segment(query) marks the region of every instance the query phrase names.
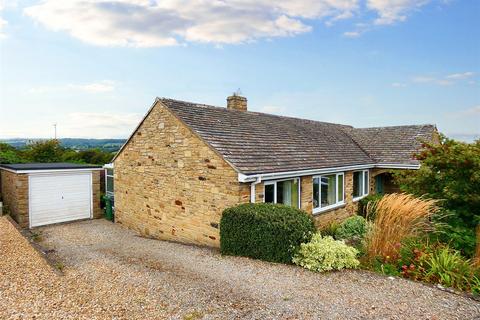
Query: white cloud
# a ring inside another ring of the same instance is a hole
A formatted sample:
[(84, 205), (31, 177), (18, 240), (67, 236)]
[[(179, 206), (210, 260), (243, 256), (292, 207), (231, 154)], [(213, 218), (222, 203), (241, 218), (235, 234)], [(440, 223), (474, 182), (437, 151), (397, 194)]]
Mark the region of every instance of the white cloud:
[(70, 88), (92, 93), (107, 92), (113, 91), (115, 88), (115, 82), (109, 80), (105, 80), (103, 81), (81, 85), (69, 85)]
[(368, 8), (377, 12), (378, 18), (373, 22), (378, 25), (389, 25), (398, 22), (405, 21), (407, 18), (409, 13), (420, 8), (430, 2), (430, 0), (367, 0), (367, 6)]
[(395, 82), (391, 84), (392, 87), (399, 88), (403, 88), (408, 86), (404, 83), (399, 82)]
[(463, 73), (457, 73), (448, 75), (445, 77), (446, 79), (459, 80), (466, 79), (471, 77), (475, 75), (474, 74), (473, 72), (465, 72)]
[(68, 114), (57, 122), (58, 130), (60, 137), (94, 138), (109, 138), (116, 137), (121, 138), (128, 137), (141, 120), (143, 115), (136, 113), (117, 114), (113, 113), (97, 113), (91, 112), (89, 113), (72, 113)]
[(443, 76), (438, 77), (434, 76), (416, 76), (412, 78), (412, 82), (417, 83), (429, 84), (433, 84), (443, 86), (447, 86), (452, 85), (463, 80), (466, 80), (474, 76), (476, 73), (469, 71), (467, 72), (450, 74)]
[(216, 0), (207, 1), (197, 0), (172, 0), (168, 1), (152, 0), (116, 0), (101, 2), (93, 0), (45, 0), (39, 4), (26, 8), (24, 13), (53, 31), (65, 31), (74, 37), (91, 44), (102, 46), (118, 46), (151, 47), (174, 45), (188, 41), (221, 44), (233, 44), (247, 42), (262, 38), (293, 36), (310, 31), (311, 27), (305, 24), (305, 20), (326, 18), (335, 19), (351, 16), (358, 7), (359, 0), (302, 0), (298, 1), (280, 0), (234, 0), (230, 1)]
[(110, 80), (105, 80), (101, 81), (84, 84), (70, 84), (59, 86), (44, 86), (31, 88), (28, 92), (35, 94), (41, 94), (54, 91), (78, 91), (90, 93), (97, 93), (110, 92), (115, 90), (115, 82)]
[(342, 34), (346, 37), (352, 38), (356, 38), (360, 36), (361, 36), (362, 32), (360, 31), (347, 31), (349, 32), (345, 32)]

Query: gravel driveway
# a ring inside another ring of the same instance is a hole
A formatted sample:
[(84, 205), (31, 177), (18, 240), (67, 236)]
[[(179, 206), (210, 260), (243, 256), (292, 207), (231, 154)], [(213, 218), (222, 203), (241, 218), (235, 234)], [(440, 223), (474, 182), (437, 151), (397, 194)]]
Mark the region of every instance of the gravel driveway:
[[(36, 230), (41, 235), (40, 245), (55, 252), (51, 254), (64, 273), (63, 277), (54, 274), (46, 264), (32, 258), (35, 252), (25, 255), (26, 247), (13, 246), (2, 232), (6, 228), (0, 224), (0, 242), (3, 256), (6, 249), (12, 251), (6, 260), (12, 260), (11, 255), (20, 255), (20, 262), (7, 264), (0, 261), (0, 294), (9, 298), (0, 300), (0, 318), (22, 318), (36, 314), (37, 318), (140, 319), (161, 319), (165, 318), (182, 319), (265, 319), (471, 319), (480, 318), (480, 303), (472, 300), (402, 279), (391, 280), (385, 277), (361, 271), (350, 271), (316, 274), (297, 267), (274, 264), (238, 257), (222, 257), (216, 250), (142, 238), (118, 225), (102, 220), (94, 220), (41, 228)], [(23, 265), (30, 262), (34, 260), (35, 265), (28, 268), (26, 281)]]

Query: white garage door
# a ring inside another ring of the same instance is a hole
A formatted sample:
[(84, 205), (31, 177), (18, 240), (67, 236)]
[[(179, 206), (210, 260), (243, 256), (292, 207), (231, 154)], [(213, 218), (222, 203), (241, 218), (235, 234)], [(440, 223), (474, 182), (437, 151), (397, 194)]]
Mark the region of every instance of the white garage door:
[(29, 197), (30, 227), (34, 227), (44, 225), (74, 220), (90, 218), (91, 216), (92, 191), (91, 186), (91, 172), (78, 172), (74, 173), (61, 173), (37, 175), (29, 175)]

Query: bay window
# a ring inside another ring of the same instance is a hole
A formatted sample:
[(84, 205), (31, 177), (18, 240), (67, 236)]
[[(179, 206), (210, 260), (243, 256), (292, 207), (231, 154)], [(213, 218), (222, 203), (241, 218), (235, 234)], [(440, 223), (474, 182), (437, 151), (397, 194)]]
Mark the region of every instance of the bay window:
[(368, 170), (365, 170), (361, 171), (357, 171), (353, 172), (353, 199), (354, 201), (364, 197), (368, 195), (369, 191), (369, 174)]
[(328, 174), (317, 176), (313, 178), (313, 212), (315, 213), (327, 210), (344, 204), (344, 173), (334, 173), (332, 174)]
[(294, 179), (283, 180), (275, 181), (268, 181), (264, 183), (264, 202), (269, 203), (275, 203), (282, 204), (298, 208), (300, 207), (300, 181), (299, 177)]

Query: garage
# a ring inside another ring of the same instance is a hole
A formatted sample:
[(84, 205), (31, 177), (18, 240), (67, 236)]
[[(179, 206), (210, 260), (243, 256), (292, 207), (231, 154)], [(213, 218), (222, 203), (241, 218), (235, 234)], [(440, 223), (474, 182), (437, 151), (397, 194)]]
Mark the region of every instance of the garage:
[(101, 217), (102, 213), (100, 206), (100, 175), (102, 171), (102, 167), (81, 164), (61, 163), (32, 163), (28, 164), (0, 164), (1, 192), (4, 209), (17, 221), (21, 227), (30, 228), (57, 223)]

